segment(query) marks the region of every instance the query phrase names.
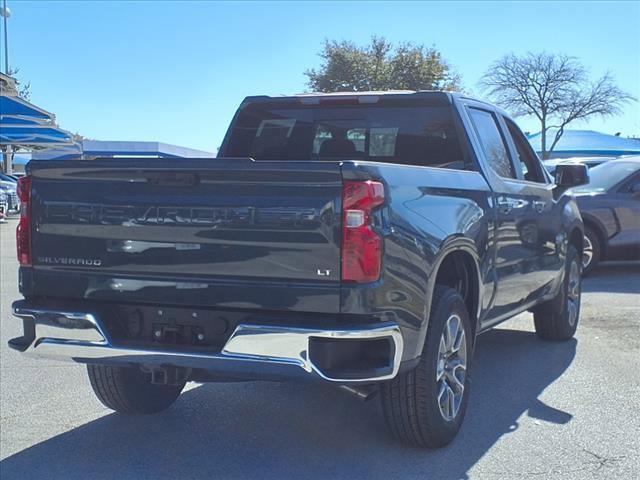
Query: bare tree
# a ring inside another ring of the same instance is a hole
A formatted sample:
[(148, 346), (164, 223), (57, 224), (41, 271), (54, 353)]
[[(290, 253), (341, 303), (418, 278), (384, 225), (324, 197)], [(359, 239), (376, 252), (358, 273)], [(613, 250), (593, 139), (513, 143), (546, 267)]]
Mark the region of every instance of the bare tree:
[[(540, 122), (542, 154), (543, 159), (548, 158), (562, 136), (567, 125), (577, 120), (585, 119), (594, 115), (609, 116), (620, 113), (623, 105), (636, 99), (616, 86), (611, 75), (607, 73), (595, 82), (590, 82), (585, 68), (573, 57), (542, 52), (517, 56), (513, 54), (506, 55), (491, 65), (480, 81), (480, 85), (492, 100), (515, 116), (534, 115)], [(547, 132), (551, 129), (556, 130), (550, 146), (547, 150)]]
[(14, 68), (10, 67), (7, 73), (8, 76), (12, 77), (15, 81), (20, 97), (25, 98), (23, 99), (30, 100), (30, 90), (31, 84), (28, 82), (24, 83), (17, 78), (18, 73), (19, 75), (20, 69), (18, 68)]

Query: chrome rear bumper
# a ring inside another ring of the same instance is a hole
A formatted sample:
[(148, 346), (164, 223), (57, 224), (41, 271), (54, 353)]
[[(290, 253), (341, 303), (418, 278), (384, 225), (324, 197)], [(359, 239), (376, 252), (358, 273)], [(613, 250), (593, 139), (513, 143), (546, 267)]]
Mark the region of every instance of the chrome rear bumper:
[[(237, 326), (220, 352), (189, 351), (180, 349), (140, 348), (114, 344), (97, 316), (89, 313), (51, 310), (27, 307), (22, 300), (13, 304), (13, 314), (25, 321), (25, 336), (10, 341), (9, 345), (27, 355), (83, 363), (126, 364), (139, 364), (149, 366), (170, 366), (200, 369), (232, 375), (237, 373), (257, 379), (274, 376), (294, 376), (298, 374), (314, 376), (332, 382), (346, 383), (379, 381), (394, 378), (399, 369), (403, 351), (403, 340), (399, 327), (391, 323), (380, 324), (374, 327), (333, 330), (242, 324)], [(369, 376), (342, 378), (326, 372), (313, 362), (309, 353), (312, 339), (357, 340), (388, 340), (391, 344), (388, 366)]]

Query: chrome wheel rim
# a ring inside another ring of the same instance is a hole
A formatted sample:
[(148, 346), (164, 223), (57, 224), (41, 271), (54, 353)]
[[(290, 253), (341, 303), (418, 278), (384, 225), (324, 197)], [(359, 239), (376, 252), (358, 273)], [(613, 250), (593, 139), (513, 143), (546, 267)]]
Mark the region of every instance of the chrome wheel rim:
[(440, 339), (436, 372), (437, 394), (437, 399), (440, 412), (444, 420), (451, 421), (458, 415), (464, 394), (467, 362), (466, 336), (461, 318), (456, 313), (448, 318)]
[(572, 261), (569, 270), (569, 278), (567, 288), (567, 303), (568, 321), (571, 326), (574, 326), (577, 320), (580, 302), (580, 269), (577, 261)]
[(593, 257), (593, 245), (591, 241), (587, 235), (584, 235), (584, 241), (582, 257), (582, 265), (585, 270), (591, 262)]

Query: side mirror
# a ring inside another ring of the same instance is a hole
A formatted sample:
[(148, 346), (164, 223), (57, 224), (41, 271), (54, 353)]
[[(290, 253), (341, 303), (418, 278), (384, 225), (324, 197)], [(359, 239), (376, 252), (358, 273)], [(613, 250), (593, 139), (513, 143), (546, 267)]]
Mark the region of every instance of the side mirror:
[(588, 167), (586, 165), (579, 163), (566, 163), (564, 164), (557, 164), (555, 172), (555, 184), (565, 190), (574, 187), (587, 184), (589, 183)]
[(638, 182), (630, 187), (630, 192), (631, 192), (633, 197), (640, 197), (640, 182)]

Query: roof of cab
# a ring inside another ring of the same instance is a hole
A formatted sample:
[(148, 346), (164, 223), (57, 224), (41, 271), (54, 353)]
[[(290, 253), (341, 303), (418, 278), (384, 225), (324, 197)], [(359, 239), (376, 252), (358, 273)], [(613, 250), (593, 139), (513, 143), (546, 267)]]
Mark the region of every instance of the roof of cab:
[(427, 90), (416, 91), (408, 90), (390, 90), (388, 91), (372, 91), (350, 92), (333, 92), (329, 93), (319, 92), (309, 92), (290, 95), (274, 96), (261, 95), (257, 96), (249, 96), (244, 99), (243, 103), (263, 102), (274, 101), (283, 101), (310, 98), (358, 97), (367, 96), (394, 97), (402, 97), (413, 96), (416, 98), (438, 98), (443, 99), (445, 98), (450, 100), (452, 95), (460, 95), (454, 92)]

